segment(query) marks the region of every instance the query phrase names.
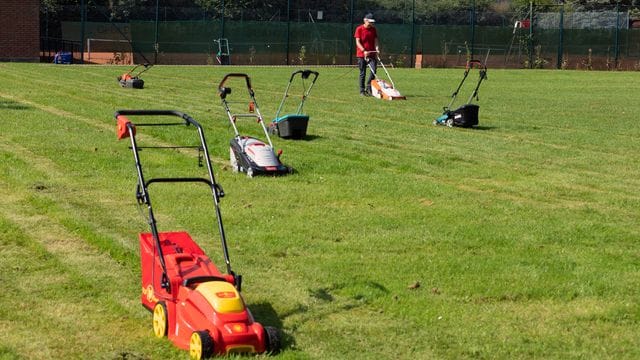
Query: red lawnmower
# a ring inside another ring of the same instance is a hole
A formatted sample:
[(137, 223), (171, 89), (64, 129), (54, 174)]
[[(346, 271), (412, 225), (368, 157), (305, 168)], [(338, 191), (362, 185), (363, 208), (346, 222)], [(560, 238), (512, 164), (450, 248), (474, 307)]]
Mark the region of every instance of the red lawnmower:
[[(223, 189), (215, 180), (203, 129), (199, 123), (185, 113), (169, 110), (120, 110), (115, 113), (118, 139), (130, 137), (138, 178), (136, 197), (139, 205), (146, 205), (148, 209), (148, 222), (152, 232), (139, 234), (142, 281), (141, 304), (153, 313), (153, 332), (159, 338), (167, 336), (177, 347), (189, 350), (192, 359), (206, 358), (215, 354), (224, 355), (235, 353), (275, 353), (281, 349), (280, 334), (276, 328), (265, 326), (255, 322), (240, 293), (242, 277), (232, 272), (218, 200), (224, 196)], [(203, 183), (211, 191), (226, 269), (226, 274), (221, 273), (189, 234), (185, 231), (159, 232), (150, 199), (148, 186), (160, 183)], [(197, 146), (171, 146), (170, 149), (185, 148), (198, 149), (199, 166), (206, 166), (208, 177), (170, 177), (145, 179), (138, 150), (164, 148), (157, 146), (138, 146), (135, 129), (146, 126), (177, 126), (197, 129), (198, 141)], [(159, 121), (151, 123), (133, 123), (127, 116), (174, 116), (183, 120), (178, 122)]]

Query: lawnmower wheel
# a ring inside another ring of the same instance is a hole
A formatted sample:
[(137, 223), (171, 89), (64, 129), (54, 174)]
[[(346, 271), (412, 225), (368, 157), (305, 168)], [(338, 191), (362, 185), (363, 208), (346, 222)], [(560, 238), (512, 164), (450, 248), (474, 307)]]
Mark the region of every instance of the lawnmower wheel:
[(250, 178), (252, 178), (254, 176), (254, 172), (252, 168), (248, 168), (246, 172), (247, 176)]
[(269, 127), (269, 130), (270, 134), (274, 135), (278, 135), (279, 137), (279, 132), (277, 126), (277, 124), (273, 123), (271, 123)]
[(280, 331), (276, 328), (269, 326), (265, 326), (266, 342), (266, 351), (272, 354), (276, 354), (280, 352), (282, 347), (281, 340)]
[(158, 302), (155, 306), (153, 312), (153, 320), (152, 324), (154, 333), (156, 337), (161, 338), (167, 336), (168, 325), (167, 320), (167, 310), (166, 306), (164, 302)]
[(213, 354), (213, 348), (214, 344), (211, 337), (207, 331), (196, 331), (191, 334), (189, 348), (190, 358), (196, 360), (205, 359), (211, 357)]
[(237, 159), (234, 153), (233, 148), (230, 147), (230, 164), (233, 172), (238, 172), (239, 170)]
[(454, 119), (450, 118), (448, 119), (447, 119), (445, 123), (447, 125), (445, 126), (452, 127), (453, 127), (453, 120)]

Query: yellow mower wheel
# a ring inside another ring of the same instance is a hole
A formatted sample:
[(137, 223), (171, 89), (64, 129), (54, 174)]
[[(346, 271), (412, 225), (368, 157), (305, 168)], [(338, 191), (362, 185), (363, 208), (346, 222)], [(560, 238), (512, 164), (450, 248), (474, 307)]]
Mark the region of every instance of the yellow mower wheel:
[(191, 334), (189, 349), (190, 358), (196, 360), (208, 358), (212, 356), (213, 352), (213, 341), (207, 331), (196, 331)]
[(153, 330), (156, 337), (161, 338), (166, 336), (168, 330), (167, 311), (166, 306), (164, 302), (158, 302), (155, 306), (153, 312)]

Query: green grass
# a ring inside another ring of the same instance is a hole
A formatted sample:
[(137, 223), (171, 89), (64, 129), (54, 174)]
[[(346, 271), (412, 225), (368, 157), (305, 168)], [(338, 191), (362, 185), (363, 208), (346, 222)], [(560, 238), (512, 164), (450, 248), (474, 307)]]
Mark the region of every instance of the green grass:
[[(204, 125), (217, 177), (227, 193), (221, 204), (234, 269), (244, 276), (243, 296), (259, 322), (282, 328), (286, 336), (281, 359), (561, 358), (640, 358), (640, 305), (637, 298), (640, 285), (640, 195), (638, 104), (640, 73), (557, 71), (491, 70), (480, 91), (480, 125), (478, 129), (450, 129), (431, 125), (462, 77), (462, 69), (391, 69), (392, 77), (408, 101), (386, 102), (357, 96), (357, 69), (319, 67), (320, 76), (305, 107), (311, 117), (308, 141), (272, 140), (284, 152), (282, 159), (298, 171), (290, 177), (249, 179), (229, 170), (228, 143), (233, 134), (216, 93), (217, 84), (227, 72), (246, 72), (251, 76), (260, 108), (268, 119), (274, 115), (293, 67), (186, 67), (156, 66), (144, 75), (145, 90), (121, 89), (115, 79), (126, 67), (2, 63), (0, 70), (4, 82), (0, 94), (0, 281), (0, 358), (186, 359), (189, 354), (152, 335), (150, 314), (139, 305), (140, 285), (137, 233), (149, 230), (135, 203), (135, 167), (127, 141), (116, 141), (113, 113), (118, 109), (174, 109), (188, 113)], [(209, 195), (199, 187), (162, 187), (151, 189), (161, 230), (189, 230), (217, 263), (222, 263), (217, 236), (211, 223)], [(196, 167), (196, 153), (171, 151), (153, 155), (143, 151), (149, 174), (159, 174), (164, 164), (176, 172)], [(183, 135), (159, 129), (140, 137), (148, 144), (182, 144)], [(240, 128), (250, 132), (258, 128), (246, 121)], [(465, 102), (471, 89), (465, 86), (459, 98)], [(296, 104), (299, 88), (292, 88), (291, 104)], [(475, 86), (475, 72), (466, 82)], [(235, 85), (232, 96), (244, 89)]]

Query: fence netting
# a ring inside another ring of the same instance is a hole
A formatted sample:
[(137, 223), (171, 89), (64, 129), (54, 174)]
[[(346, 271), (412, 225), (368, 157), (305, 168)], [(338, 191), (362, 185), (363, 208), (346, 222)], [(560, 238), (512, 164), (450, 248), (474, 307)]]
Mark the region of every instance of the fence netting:
[(302, 65), (350, 65), (356, 63), (353, 32), (367, 12), (374, 14), (379, 35), (382, 61), (396, 67), (446, 67), (463, 65), (470, 58), (479, 59), (494, 68), (539, 68), (640, 70), (640, 11), (632, 6), (603, 5), (595, 9), (580, 9), (567, 4), (543, 5), (477, 7), (472, 0), (467, 6), (451, 8), (429, 6), (429, 1), (406, 0), (394, 2), (391, 9), (373, 5), (375, 1), (338, 0), (334, 1), (287, 1), (261, 2), (255, 7), (237, 7), (218, 1), (216, 6), (206, 8), (188, 0), (180, 6), (168, 6), (159, 1), (147, 1), (148, 5), (116, 5), (124, 2), (89, 1), (71, 5), (41, 5), (41, 43), (43, 60), (47, 61), (57, 51), (71, 51), (76, 62), (126, 64), (142, 63), (167, 64)]

